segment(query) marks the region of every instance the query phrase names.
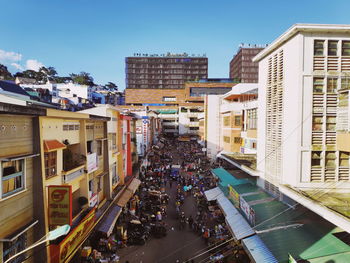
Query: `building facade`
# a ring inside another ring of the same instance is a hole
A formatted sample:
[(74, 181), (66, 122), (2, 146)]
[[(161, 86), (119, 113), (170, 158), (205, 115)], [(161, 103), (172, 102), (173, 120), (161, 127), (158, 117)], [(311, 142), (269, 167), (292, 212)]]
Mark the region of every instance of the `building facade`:
[(185, 82), (187, 81), (199, 79), (208, 77), (208, 59), (204, 56), (190, 56), (186, 54), (170, 54), (170, 53), (160, 57), (154, 56), (142, 56), (128, 57), (125, 59), (126, 67), (126, 89), (182, 89)]
[[(259, 62), (259, 85), (258, 140), (259, 144), (257, 160), (258, 170), (262, 171), (263, 183), (267, 189), (271, 184), (276, 195), (281, 191), (332, 222), (345, 229), (350, 229), (348, 222), (339, 213), (346, 216), (346, 211), (336, 203), (348, 196), (349, 188), (349, 162), (350, 150), (348, 146), (349, 136), (349, 114), (348, 77), (350, 70), (348, 62), (350, 58), (350, 38), (348, 25), (330, 25), (296, 24), (288, 30), (254, 58), (254, 62)], [(318, 202), (311, 202), (312, 198)]]
[(257, 47), (256, 45), (248, 46), (249, 47), (244, 46), (240, 47), (238, 51), (234, 56), (230, 63), (229, 76), (232, 80), (233, 79), (237, 80), (242, 83), (258, 83), (258, 63), (251, 61), (258, 53), (264, 49), (263, 47)]

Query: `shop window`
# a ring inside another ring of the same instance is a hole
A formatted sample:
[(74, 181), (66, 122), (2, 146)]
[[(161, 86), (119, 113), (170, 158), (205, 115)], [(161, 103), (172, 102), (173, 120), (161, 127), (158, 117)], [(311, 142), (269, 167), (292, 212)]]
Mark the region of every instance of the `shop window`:
[(255, 142), (252, 143), (252, 148), (255, 149), (257, 148), (257, 143)]
[(315, 40), (314, 43), (314, 55), (317, 56), (323, 56), (324, 54), (324, 42), (326, 41), (322, 40)]
[(342, 56), (350, 56), (350, 41), (343, 41), (342, 44)]
[(20, 191), (24, 189), (24, 182), (25, 170), (24, 159), (19, 160), (3, 162), (1, 163), (2, 167), (1, 166), (2, 170), (1, 182), (2, 180), (1, 196), (2, 198), (7, 197)]
[(330, 41), (332, 40), (328, 41), (328, 56), (337, 56), (337, 51), (338, 41)]
[(323, 92), (324, 80), (323, 78), (314, 78), (313, 87), (313, 92), (316, 93), (321, 93)]
[(335, 93), (337, 90), (337, 82), (338, 84), (337, 78), (328, 78), (327, 81), (327, 93)]
[(312, 154), (311, 166), (314, 167), (320, 167), (321, 165), (321, 160), (322, 152), (320, 151), (313, 151)]
[[(11, 257), (17, 254), (27, 248), (27, 233), (24, 233), (11, 242), (3, 242), (3, 260), (4, 262), (10, 258)], [(26, 253), (20, 255), (14, 259), (9, 262), (14, 263), (24, 262), (26, 259)]]
[(342, 167), (349, 167), (349, 159), (350, 153), (348, 152), (339, 152), (339, 166)]
[(328, 168), (335, 168), (336, 164), (335, 159), (336, 161), (336, 153), (332, 151), (333, 152), (326, 152), (326, 161), (325, 166)]
[(45, 174), (46, 178), (49, 178), (57, 175), (57, 152), (55, 151), (51, 152), (49, 152), (44, 154), (45, 166)]

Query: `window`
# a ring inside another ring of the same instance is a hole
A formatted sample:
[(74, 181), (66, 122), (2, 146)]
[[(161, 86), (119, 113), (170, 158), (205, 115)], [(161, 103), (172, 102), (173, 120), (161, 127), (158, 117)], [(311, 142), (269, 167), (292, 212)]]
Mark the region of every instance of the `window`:
[(349, 157), (350, 153), (348, 152), (339, 152), (339, 166), (342, 167), (349, 167)]
[(327, 93), (335, 93), (337, 89), (337, 78), (328, 78), (327, 81)]
[(319, 116), (313, 116), (313, 124), (312, 129), (315, 131), (322, 131), (323, 119), (323, 117)]
[(2, 162), (2, 193), (1, 197), (3, 198), (11, 195), (24, 189), (24, 159), (21, 159), (21, 160)]
[(350, 79), (348, 78), (342, 78), (341, 81), (341, 90), (349, 90), (350, 88)]
[(316, 93), (322, 93), (323, 91), (324, 82), (323, 78), (314, 78), (313, 87), (313, 92)]
[(350, 56), (350, 41), (343, 41), (342, 44), (342, 56)]
[(252, 148), (255, 149), (257, 148), (257, 143), (255, 142), (252, 143)]
[(110, 136), (110, 140), (111, 150), (113, 151), (117, 149), (116, 135), (115, 133), (111, 133)]
[(113, 186), (119, 182), (119, 177), (117, 173), (117, 171), (116, 164), (114, 164), (112, 168), (112, 184)]
[(93, 151), (92, 145), (92, 141), (87, 141), (87, 151), (88, 153), (92, 153)]
[(241, 124), (241, 116), (235, 116), (235, 126), (240, 126)]
[(342, 92), (344, 93), (339, 93), (338, 97), (339, 95), (338, 106), (341, 107), (347, 107), (348, 105), (349, 100), (349, 96), (348, 92)]
[(324, 40), (315, 40), (314, 43), (314, 55), (317, 56), (323, 56), (324, 54)]
[(322, 154), (321, 156), (322, 152), (320, 151), (315, 151), (311, 153), (313, 154), (312, 155), (311, 166), (313, 167), (317, 167), (321, 166), (321, 158)]
[(45, 153), (44, 157), (45, 163), (45, 174), (46, 178), (49, 178), (53, 176), (57, 175), (57, 153), (58, 152), (55, 151), (51, 152)]
[(257, 109), (251, 109), (247, 111), (248, 117), (248, 129), (256, 129), (257, 127)]
[[(11, 242), (3, 242), (3, 261), (7, 260), (11, 257), (27, 248), (27, 233), (24, 233)], [(10, 261), (12, 262), (10, 263), (15, 263), (24, 262), (26, 259), (26, 253), (23, 254)]]
[(230, 116), (224, 116), (223, 118), (224, 126), (230, 126)]
[(326, 119), (326, 130), (329, 131), (335, 131), (336, 129), (336, 117), (334, 116), (327, 116)]
[(190, 127), (190, 130), (199, 130), (199, 127)]
[(242, 138), (240, 137), (234, 137), (234, 143), (239, 144), (241, 144), (242, 140)]
[(188, 112), (187, 108), (181, 107), (181, 112), (186, 113)]
[(103, 141), (99, 140), (97, 142), (97, 155), (100, 156), (102, 155), (102, 142)]
[(230, 143), (230, 137), (226, 136), (223, 136), (223, 141), (226, 143)]
[(336, 158), (336, 153), (334, 152), (326, 152), (326, 164), (325, 164), (327, 168), (335, 168), (336, 164), (335, 162)]
[(198, 122), (198, 118), (190, 118), (190, 122)]
[(337, 56), (337, 51), (338, 41), (328, 41), (328, 56)]
[(176, 97), (163, 97), (163, 101), (168, 102), (176, 102)]

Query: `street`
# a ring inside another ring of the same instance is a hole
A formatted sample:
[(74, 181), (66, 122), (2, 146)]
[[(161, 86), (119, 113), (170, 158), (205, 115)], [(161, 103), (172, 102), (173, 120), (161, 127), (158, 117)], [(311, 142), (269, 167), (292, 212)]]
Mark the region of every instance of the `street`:
[[(183, 262), (200, 252), (206, 251), (206, 245), (202, 237), (191, 231), (188, 227), (183, 230), (179, 230), (179, 221), (176, 216), (175, 204), (176, 196), (176, 189), (177, 183), (173, 182), (171, 189), (168, 181), (166, 188), (166, 192), (171, 197), (167, 209), (167, 218), (164, 220), (168, 227), (168, 232), (167, 236), (159, 239), (151, 238), (142, 246), (130, 246), (119, 251), (119, 255), (122, 263), (129, 261), (130, 263), (167, 262)], [(185, 216), (188, 217), (191, 215), (195, 218), (197, 211), (195, 199), (191, 196), (187, 196), (181, 209), (185, 212)], [(180, 163), (184, 160), (179, 154), (176, 149), (172, 148), (171, 150), (173, 157), (173, 163)], [(200, 260), (204, 259), (203, 263), (208, 255), (205, 255), (201, 258), (197, 258), (195, 262), (200, 262)]]

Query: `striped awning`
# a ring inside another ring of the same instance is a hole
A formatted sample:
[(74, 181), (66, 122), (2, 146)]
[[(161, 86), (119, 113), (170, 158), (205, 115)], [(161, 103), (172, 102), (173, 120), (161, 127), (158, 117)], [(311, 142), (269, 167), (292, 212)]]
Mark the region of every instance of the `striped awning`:
[(258, 235), (253, 235), (253, 236), (246, 238), (242, 240), (243, 245), (249, 253), (254, 262), (259, 263), (278, 263), (277, 259), (274, 256), (269, 249), (265, 246), (264, 242), (260, 239)]

